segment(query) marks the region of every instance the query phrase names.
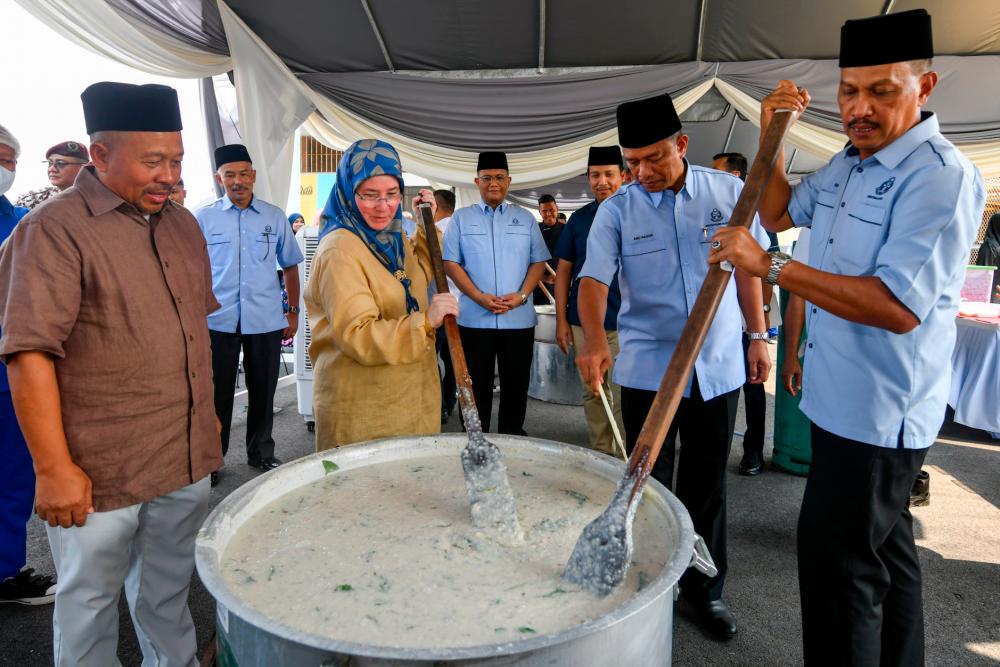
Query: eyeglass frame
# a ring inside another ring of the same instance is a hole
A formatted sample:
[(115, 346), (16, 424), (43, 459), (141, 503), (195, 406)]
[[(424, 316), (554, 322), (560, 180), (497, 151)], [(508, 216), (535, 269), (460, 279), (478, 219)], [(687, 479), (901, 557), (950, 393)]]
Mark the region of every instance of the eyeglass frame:
[(481, 182), (487, 185), (489, 185), (495, 182), (501, 184), (512, 178), (508, 175), (501, 176), (499, 175), (496, 176), (487, 174), (483, 176), (477, 176), (476, 180)]
[(84, 161), (73, 162), (69, 162), (64, 160), (43, 160), (41, 164), (47, 164), (49, 168), (55, 167), (57, 171), (61, 171), (68, 166), (83, 165), (88, 163)]
[(355, 198), (367, 204), (376, 205), (378, 202), (383, 201), (388, 205), (397, 205), (402, 201), (404, 194), (401, 192), (384, 196), (365, 196), (376, 193), (366, 193), (364, 194), (355, 192)]

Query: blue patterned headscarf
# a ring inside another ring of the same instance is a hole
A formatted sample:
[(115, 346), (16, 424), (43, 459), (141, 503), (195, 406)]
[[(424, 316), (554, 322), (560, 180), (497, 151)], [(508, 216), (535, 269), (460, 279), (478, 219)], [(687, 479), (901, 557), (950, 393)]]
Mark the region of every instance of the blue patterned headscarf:
[(399, 157), (395, 149), (388, 143), (373, 139), (356, 141), (345, 152), (338, 166), (335, 185), (329, 196), (321, 217), (319, 238), (336, 229), (347, 229), (361, 238), (368, 248), (399, 281), (404, 289), (408, 313), (419, 310), (419, 304), (410, 292), (411, 282), (404, 269), (405, 252), (402, 236), (402, 207), (398, 207), (389, 226), (384, 230), (377, 232), (368, 226), (357, 206), (355, 192), (362, 182), (374, 176), (389, 175), (397, 179), (401, 193), (404, 187)]

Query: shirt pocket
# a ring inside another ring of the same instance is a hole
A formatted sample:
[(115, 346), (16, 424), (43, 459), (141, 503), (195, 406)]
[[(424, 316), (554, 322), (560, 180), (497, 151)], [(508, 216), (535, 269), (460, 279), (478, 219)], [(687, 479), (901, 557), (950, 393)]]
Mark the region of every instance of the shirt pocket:
[(504, 232), (504, 242), (507, 250), (519, 253), (527, 253), (530, 248), (531, 235), (531, 231), (527, 226), (519, 225), (517, 226), (507, 226)]
[(273, 232), (259, 232), (254, 239), (253, 259), (258, 262), (270, 262), (276, 265), (277, 259), (277, 245), (278, 235)]
[(884, 223), (887, 216), (887, 208), (864, 203), (848, 204), (846, 215), (839, 218), (834, 237), (834, 255), (835, 269), (847, 275), (870, 275), (874, 273), (874, 264), (884, 239), (885, 228)]
[(634, 285), (644, 284), (661, 284), (665, 279), (665, 273), (668, 269), (666, 259), (666, 244), (665, 239), (654, 236), (623, 241), (622, 246), (621, 273), (624, 280)]
[(206, 237), (207, 250), (213, 267), (224, 265), (231, 261), (234, 245), (229, 235), (222, 233), (208, 233)]
[(460, 242), (460, 247), (463, 255), (475, 255), (492, 252), (491, 241), (484, 226), (478, 225), (463, 226)]
[(814, 208), (811, 225), (814, 234), (826, 234), (830, 223), (835, 215), (835, 210), (840, 199), (839, 191), (822, 190), (817, 193), (817, 197)]

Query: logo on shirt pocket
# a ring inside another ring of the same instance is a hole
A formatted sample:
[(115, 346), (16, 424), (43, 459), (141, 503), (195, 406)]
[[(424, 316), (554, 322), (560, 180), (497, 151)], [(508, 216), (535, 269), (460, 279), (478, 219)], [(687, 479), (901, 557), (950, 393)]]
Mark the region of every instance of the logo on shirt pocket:
[(877, 187), (875, 191), (876, 195), (883, 195), (889, 191), (893, 187), (895, 180), (894, 176), (890, 178)]
[(710, 218), (712, 222), (720, 222), (723, 218), (723, 213), (714, 207), (710, 214)]

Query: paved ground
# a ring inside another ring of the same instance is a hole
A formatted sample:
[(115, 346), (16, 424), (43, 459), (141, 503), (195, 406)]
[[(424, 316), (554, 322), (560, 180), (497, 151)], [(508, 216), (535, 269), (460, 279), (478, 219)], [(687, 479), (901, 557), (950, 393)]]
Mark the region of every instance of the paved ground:
[[(931, 471), (931, 505), (914, 509), (920, 555), (923, 568), (928, 665), (997, 665), (1000, 661), (1000, 445), (980, 433), (954, 426), (947, 428), (928, 456), (926, 468)], [(737, 436), (730, 461), (729, 494), (730, 570), (725, 596), (741, 623), (738, 638), (721, 644), (706, 637), (680, 613), (675, 624), (674, 647), (676, 665), (738, 665), (769, 666), (801, 664), (800, 629), (794, 538), (794, 528), (805, 479), (771, 470), (756, 478), (739, 477), (735, 471), (742, 449)], [(51, 664), (51, 607), (29, 608), (0, 606), (0, 665), (18, 667)], [(582, 408), (559, 406), (530, 400), (526, 428), (531, 435), (576, 444), (587, 441)], [(312, 439), (297, 411), (294, 385), (278, 390), (276, 404), (284, 409), (275, 417), (275, 434), (281, 456), (287, 460), (313, 452)], [(242, 446), (245, 397), (237, 398), (231, 449), (221, 483), (212, 493), (213, 505), (256, 473), (246, 465)], [(213, 629), (214, 603), (195, 576), (190, 603), (198, 630), (199, 645), (206, 646)], [(53, 571), (43, 528), (37, 519), (30, 524), (29, 564), (44, 573)], [(123, 597), (121, 606), (120, 659), (125, 666), (140, 665), (141, 658)], [(456, 417), (445, 430), (458, 430)], [(768, 384), (769, 400), (773, 395), (773, 384)], [(736, 429), (742, 432), (742, 415)], [(770, 432), (766, 453), (770, 455)]]

